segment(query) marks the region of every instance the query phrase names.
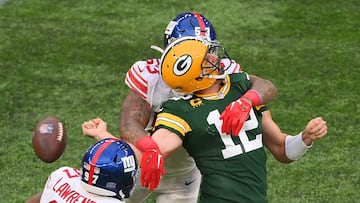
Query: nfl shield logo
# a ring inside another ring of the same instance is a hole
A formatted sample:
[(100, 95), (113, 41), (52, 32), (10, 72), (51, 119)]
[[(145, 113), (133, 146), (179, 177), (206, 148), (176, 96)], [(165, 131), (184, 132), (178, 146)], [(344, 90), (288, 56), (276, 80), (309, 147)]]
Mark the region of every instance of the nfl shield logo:
[(42, 133), (53, 133), (54, 128), (53, 124), (42, 124), (39, 129), (39, 132)]

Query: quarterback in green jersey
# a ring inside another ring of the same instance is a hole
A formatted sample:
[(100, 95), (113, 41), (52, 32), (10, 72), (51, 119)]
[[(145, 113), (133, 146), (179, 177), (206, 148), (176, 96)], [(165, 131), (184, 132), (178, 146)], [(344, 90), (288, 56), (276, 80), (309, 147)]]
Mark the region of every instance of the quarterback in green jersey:
[(261, 114), (261, 108), (257, 109), (255, 108), (250, 111), (250, 116), (237, 136), (230, 136), (221, 133), (221, 126), (222, 122), (219, 118), (221, 112), (225, 109), (228, 104), (237, 99), (249, 89), (251, 85), (246, 73), (243, 72), (226, 76), (224, 80), (224, 84), (218, 93), (206, 95), (199, 95), (195, 94), (181, 98), (171, 99), (164, 104), (162, 113), (158, 114), (155, 125), (157, 129), (161, 128), (166, 129), (176, 134), (181, 138), (183, 146), (194, 159), (203, 177), (201, 185), (201, 202), (222, 202), (226, 201), (241, 202), (266, 202), (266, 156), (262, 139)]
[[(239, 123), (237, 119), (232, 120), (243, 107), (241, 98), (251, 85), (248, 75), (244, 72), (229, 75), (223, 74), (225, 66), (221, 65), (221, 58), (227, 56), (222, 47), (211, 47), (202, 39), (191, 37), (184, 37), (176, 40), (165, 49), (161, 59), (161, 76), (168, 86), (185, 94), (169, 100), (163, 105), (163, 109), (157, 116), (154, 131), (151, 138), (157, 145), (159, 150), (142, 151), (141, 158), (141, 185), (152, 190), (157, 187), (164, 172), (164, 160), (179, 148), (183, 146), (194, 159), (202, 175), (199, 202), (267, 202), (266, 157), (264, 147), (268, 148), (277, 160), (284, 163), (289, 163), (302, 157), (315, 140), (322, 138), (328, 133), (326, 123), (320, 116), (310, 120), (302, 132), (295, 136), (288, 135), (282, 132), (271, 117), (270, 111), (264, 106), (256, 106), (248, 110), (249, 114), (240, 128), (224, 128), (224, 118), (233, 126), (233, 121)], [(99, 129), (101, 125), (96, 124), (96, 130), (86, 133), (98, 140), (112, 135), (105, 132), (106, 128)], [(190, 184), (194, 180), (188, 179)]]
[[(323, 137), (327, 132), (326, 122), (319, 118), (313, 119), (302, 133), (306, 135), (286, 136), (276, 127), (266, 124), (268, 127), (267, 132), (275, 131), (279, 134), (276, 145), (271, 141), (264, 143), (267, 139), (263, 137), (263, 126), (262, 112), (268, 110), (263, 106), (253, 107), (249, 112), (248, 118), (240, 129), (233, 131), (228, 131), (223, 128), (222, 112), (231, 111), (234, 105), (241, 104), (241, 96), (250, 89), (251, 83), (247, 74), (243, 72), (228, 75), (224, 75), (224, 68), (220, 62), (222, 57), (226, 57), (226, 53), (222, 47), (211, 47), (203, 39), (190, 37), (177, 39), (165, 50), (161, 58), (161, 75), (164, 81), (172, 88), (185, 94), (183, 96), (170, 99), (163, 105), (163, 109), (157, 116), (154, 133), (152, 137), (165, 157), (169, 155), (182, 145), (194, 159), (202, 175), (202, 179), (199, 202), (267, 202), (267, 195), (266, 154), (264, 150), (264, 145), (269, 145), (270, 150), (280, 161), (290, 162), (302, 156), (311, 145), (313, 140)], [(151, 160), (142, 160), (142, 166), (145, 172), (149, 164), (152, 168), (161, 165), (161, 157), (156, 157)], [(153, 174), (142, 174), (142, 181), (146, 183), (146, 178), (150, 182), (159, 175)], [(286, 158), (282, 158), (283, 153)]]
[[(173, 87), (184, 93), (194, 93), (171, 99), (164, 104), (162, 112), (157, 117), (154, 129), (165, 129), (177, 135), (181, 140), (183, 146), (194, 159), (203, 177), (200, 192), (200, 202), (266, 202), (266, 155), (262, 141), (261, 108), (251, 108), (249, 117), (238, 134), (231, 136), (222, 133), (222, 121), (219, 116), (229, 104), (237, 99), (251, 88), (251, 83), (248, 75), (244, 72), (224, 76), (219, 69), (213, 68), (218, 66), (217, 57), (209, 54), (205, 56), (209, 48), (201, 42), (196, 40), (189, 40), (180, 42), (181, 46), (176, 46), (168, 51), (169, 58), (162, 58), (162, 77)], [(209, 67), (202, 72), (213, 76), (184, 83), (187, 78), (197, 74), (200, 70), (195, 67)], [(179, 82), (171, 78), (177, 77), (183, 77)], [(183, 61), (177, 60), (182, 57)], [(205, 63), (203, 61), (206, 56)]]

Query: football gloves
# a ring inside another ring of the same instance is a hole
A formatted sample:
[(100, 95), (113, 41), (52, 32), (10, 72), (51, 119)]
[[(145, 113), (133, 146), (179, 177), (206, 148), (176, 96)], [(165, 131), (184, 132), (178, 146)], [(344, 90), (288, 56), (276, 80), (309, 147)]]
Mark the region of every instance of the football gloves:
[(256, 106), (261, 104), (261, 96), (256, 90), (252, 89), (248, 91), (236, 101), (230, 103), (220, 115), (220, 119), (223, 120), (222, 129), (222, 133), (226, 133), (228, 135), (238, 136), (241, 129), (248, 118), (251, 110), (253, 106)]
[(220, 116), (220, 119), (223, 120), (222, 129), (222, 133), (226, 133), (228, 135), (238, 136), (239, 133), (244, 123), (247, 119), (249, 116), (252, 106), (246, 99), (241, 98), (229, 104)]
[(143, 152), (141, 162), (141, 183), (143, 187), (149, 188), (150, 191), (154, 191), (158, 186), (160, 182), (162, 175), (166, 174), (164, 167), (164, 158), (158, 146), (153, 140), (150, 136), (144, 136), (136, 142), (136, 147)]
[(150, 191), (154, 191), (158, 186), (160, 182), (162, 175), (165, 174), (164, 165), (164, 159), (160, 151), (158, 150), (153, 149), (143, 152), (141, 163), (141, 182), (143, 187), (149, 188)]

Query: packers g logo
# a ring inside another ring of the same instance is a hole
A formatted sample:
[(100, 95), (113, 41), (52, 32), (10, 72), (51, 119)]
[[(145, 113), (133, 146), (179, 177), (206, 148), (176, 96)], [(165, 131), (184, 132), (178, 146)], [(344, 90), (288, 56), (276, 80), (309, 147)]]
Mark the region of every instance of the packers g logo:
[(173, 70), (175, 75), (178, 76), (184, 75), (191, 67), (192, 63), (192, 58), (191, 56), (186, 54), (182, 56), (177, 59), (174, 65), (174, 70)]

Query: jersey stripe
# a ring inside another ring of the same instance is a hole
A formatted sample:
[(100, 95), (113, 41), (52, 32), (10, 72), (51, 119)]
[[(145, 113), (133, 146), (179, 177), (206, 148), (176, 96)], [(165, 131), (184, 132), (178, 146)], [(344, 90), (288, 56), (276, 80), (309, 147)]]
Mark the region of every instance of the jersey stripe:
[(205, 24), (199, 13), (193, 12), (193, 13), (197, 19), (200, 27), (200, 35), (202, 36), (206, 36)]
[(142, 97), (145, 99), (146, 99), (147, 95), (147, 84), (143, 77), (136, 71), (138, 69), (132, 68), (127, 72), (125, 82), (129, 87), (135, 91)]
[(93, 158), (90, 162), (90, 167), (88, 183), (89, 185), (93, 185), (92, 180), (93, 182), (93, 177), (96, 163), (102, 153), (110, 144), (114, 142), (114, 140), (110, 140), (109, 142), (107, 141), (102, 145), (100, 147), (96, 152)]
[(174, 129), (180, 133), (184, 136), (186, 135), (184, 134), (192, 131), (192, 130), (188, 123), (186, 121), (179, 117), (169, 113), (162, 113), (158, 114), (155, 124), (155, 127), (159, 125), (164, 125), (170, 127)]

